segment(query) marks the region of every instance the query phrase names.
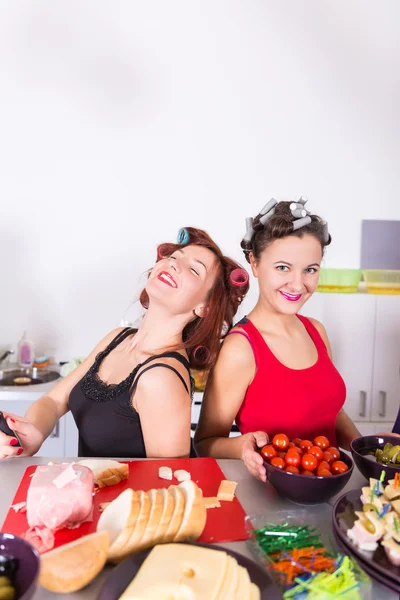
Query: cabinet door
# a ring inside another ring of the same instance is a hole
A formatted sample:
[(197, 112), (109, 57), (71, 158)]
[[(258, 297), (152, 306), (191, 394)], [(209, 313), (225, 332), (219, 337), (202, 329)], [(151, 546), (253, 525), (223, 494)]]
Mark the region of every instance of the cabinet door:
[(398, 413), (400, 401), (400, 296), (382, 296), (377, 296), (377, 302), (373, 380), (372, 421), (389, 421), (393, 425)]
[[(65, 421), (65, 417), (61, 417), (52, 433), (46, 440), (36, 455), (38, 456), (59, 457), (64, 457), (64, 451)], [(0, 409), (12, 413), (23, 416), (30, 406), (31, 402), (25, 401), (0, 401)]]
[(347, 393), (344, 409), (354, 421), (369, 421), (371, 417), (371, 400), (373, 357), (374, 325), (375, 316), (376, 296), (364, 294), (332, 294), (316, 293), (307, 303), (301, 312), (307, 316), (313, 317), (321, 321), (326, 329), (332, 349), (333, 361), (346, 383)]

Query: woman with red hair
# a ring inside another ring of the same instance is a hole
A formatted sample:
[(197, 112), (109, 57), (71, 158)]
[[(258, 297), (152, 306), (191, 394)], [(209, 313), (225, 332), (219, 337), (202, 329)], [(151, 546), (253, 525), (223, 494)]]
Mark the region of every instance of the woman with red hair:
[(146, 313), (138, 329), (120, 328), (109, 333), (80, 365), (46, 394), (30, 406), (24, 418), (9, 413), (5, 414), (8, 425), (15, 432), (13, 437), (0, 432), (0, 458), (34, 455), (54, 428), (58, 419), (71, 410), (79, 431), (79, 456), (135, 457), (188, 457), (190, 449), (191, 389), (190, 366), (213, 367), (223, 334), (232, 326), (234, 315), (248, 288), (248, 275), (234, 261), (224, 256), (219, 248), (205, 231), (189, 227), (179, 231), (178, 243), (161, 245), (158, 249), (156, 263), (150, 272), (147, 283), (140, 297)]

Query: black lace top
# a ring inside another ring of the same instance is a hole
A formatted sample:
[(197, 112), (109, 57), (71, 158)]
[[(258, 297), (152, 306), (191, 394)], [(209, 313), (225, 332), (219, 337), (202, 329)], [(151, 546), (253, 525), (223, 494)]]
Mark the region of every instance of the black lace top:
[[(103, 351), (98, 354), (92, 366), (81, 380), (75, 386), (71, 391), (69, 399), (69, 407), (79, 430), (79, 456), (146, 458), (146, 453), (139, 415), (132, 405), (131, 399), (140, 377), (144, 372), (157, 366), (170, 369), (176, 373), (189, 393), (186, 383), (180, 373), (173, 366), (156, 361), (163, 357), (174, 358), (184, 365), (190, 373), (188, 360), (177, 352), (167, 352), (157, 356), (153, 356), (136, 366), (126, 379), (117, 384), (107, 384), (99, 378), (98, 373), (102, 360), (125, 339), (137, 331), (130, 328), (124, 328)], [(149, 363), (151, 363), (137, 375), (140, 368)], [(193, 381), (191, 377), (191, 393), (193, 393)]]

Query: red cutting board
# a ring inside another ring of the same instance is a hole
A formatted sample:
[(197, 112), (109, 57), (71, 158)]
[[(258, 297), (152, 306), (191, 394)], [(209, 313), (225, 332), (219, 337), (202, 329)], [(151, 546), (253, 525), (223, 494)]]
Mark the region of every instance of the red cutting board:
[[(202, 490), (204, 498), (216, 496), (220, 483), (225, 477), (214, 458), (197, 458), (195, 459), (184, 459), (133, 461), (129, 462), (129, 476), (127, 480), (116, 485), (99, 489), (94, 498), (94, 521), (83, 523), (78, 529), (63, 529), (56, 532), (55, 537), (55, 547), (59, 546), (96, 531), (96, 525), (100, 515), (100, 503), (113, 501), (123, 490), (129, 487), (134, 489), (147, 491), (152, 488), (166, 488), (170, 485), (179, 483), (174, 479), (169, 481), (158, 478), (159, 466), (170, 466), (173, 472), (178, 469), (184, 469), (191, 473), (192, 480), (196, 482)], [(232, 502), (221, 501), (221, 508), (207, 509), (207, 522), (199, 541), (207, 543), (225, 542), (243, 540), (248, 538), (244, 521), (246, 514), (236, 496)], [(1, 531), (21, 536), (27, 531), (28, 525), (25, 513), (17, 513), (10, 507), (2, 527)], [(37, 467), (31, 465), (26, 470), (13, 500), (13, 504), (26, 501), (28, 488), (33, 474)]]

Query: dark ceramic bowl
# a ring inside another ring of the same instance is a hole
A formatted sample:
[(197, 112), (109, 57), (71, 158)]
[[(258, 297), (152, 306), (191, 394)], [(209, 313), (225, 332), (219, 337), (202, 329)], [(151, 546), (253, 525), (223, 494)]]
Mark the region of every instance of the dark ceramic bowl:
[(328, 477), (308, 476), (287, 472), (271, 465), (265, 461), (263, 462), (267, 472), (267, 479), (280, 495), (294, 502), (301, 504), (316, 504), (326, 502), (332, 497), (338, 494), (348, 482), (353, 472), (353, 463), (350, 457), (343, 452), (340, 452), (340, 460), (346, 463), (349, 468), (346, 472)]
[(372, 478), (379, 479), (382, 471), (385, 470), (385, 481), (393, 479), (396, 473), (400, 473), (400, 466), (394, 466), (384, 465), (377, 462), (374, 456), (368, 454), (368, 452), (383, 448), (386, 443), (390, 443), (394, 445), (400, 445), (400, 438), (388, 435), (383, 436), (377, 435), (371, 435), (354, 439), (351, 443), (351, 450), (354, 461), (359, 470), (366, 479)]
[(0, 533), (0, 554), (5, 555), (10, 555), (18, 560), (18, 567), (14, 577), (14, 583), (16, 590), (16, 600), (29, 600), (33, 595), (36, 589), (40, 566), (40, 558), (38, 553), (34, 547), (22, 538), (6, 533)]

